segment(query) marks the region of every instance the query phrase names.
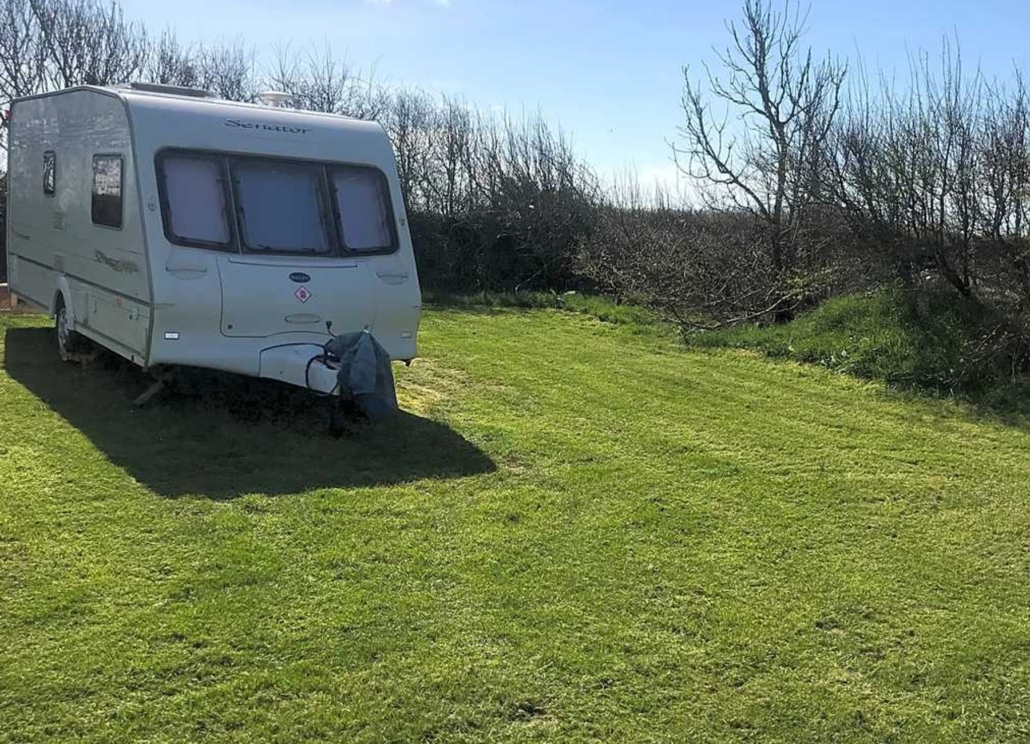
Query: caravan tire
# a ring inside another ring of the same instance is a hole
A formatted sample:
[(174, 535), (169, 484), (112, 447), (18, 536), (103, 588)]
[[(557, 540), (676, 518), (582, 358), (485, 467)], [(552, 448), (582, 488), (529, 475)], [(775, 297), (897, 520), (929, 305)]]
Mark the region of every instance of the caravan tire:
[(73, 355), (80, 353), (85, 349), (87, 343), (85, 338), (68, 327), (68, 314), (63, 300), (59, 300), (55, 316), (55, 328), (59, 354), (62, 361), (71, 361)]

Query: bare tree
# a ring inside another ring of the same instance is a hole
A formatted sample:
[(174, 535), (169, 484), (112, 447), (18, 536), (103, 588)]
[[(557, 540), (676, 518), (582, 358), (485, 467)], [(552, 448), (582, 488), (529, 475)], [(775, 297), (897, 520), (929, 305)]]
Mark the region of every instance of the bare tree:
[(241, 39), (230, 43), (199, 46), (196, 50), (196, 63), (200, 87), (211, 91), (220, 97), (229, 100), (248, 102), (254, 100), (258, 93), (258, 83), (255, 73), (254, 50), (246, 47)]
[(200, 62), (193, 47), (185, 47), (180, 44), (174, 32), (167, 30), (151, 45), (142, 75), (150, 82), (187, 87), (201, 87)]
[(69, 87), (82, 84), (107, 85), (134, 79), (145, 65), (148, 46), (146, 31), (141, 24), (124, 20), (122, 7), (116, 3), (106, 5), (100, 0), (30, 0), (39, 25), (47, 57), (44, 76), (46, 86), (51, 89)]
[(915, 64), (905, 110), (897, 117), (900, 142), (891, 147), (896, 169), (901, 168), (899, 181), (906, 185), (903, 213), (909, 235), (931, 258), (938, 273), (964, 296), (972, 294), (972, 241), (978, 226), (973, 191), (976, 162), (975, 132), (980, 114), (982, 80), (978, 72), (968, 81), (963, 75), (960, 56), (946, 43), (941, 56), (941, 72), (937, 74), (931, 69), (928, 55), (922, 54)]
[(303, 109), (375, 120), (383, 116), (390, 103), (390, 92), (376, 81), (373, 67), (366, 77), (358, 70), (354, 70), (344, 58), (337, 58), (330, 45), (326, 44), (321, 48), (313, 47), (301, 54), (291, 51), (290, 44), (276, 46), (274, 60), (267, 76), (271, 87), (290, 94), (294, 106)]
[[(855, 93), (834, 131), (825, 187), (859, 238), (873, 242), (893, 254), (905, 286), (913, 287), (915, 270), (931, 270), (966, 297), (974, 295), (978, 242), (984, 226), (985, 206), (981, 195), (985, 152), (982, 145), (984, 126), (996, 117), (984, 108), (993, 104), (980, 74), (963, 75), (960, 56), (949, 43), (944, 43), (938, 71), (924, 52), (913, 59), (910, 77), (901, 91), (883, 81), (875, 97), (866, 85)], [(999, 151), (993, 160), (1007, 160)]]
[(427, 209), (427, 192), (430, 174), (430, 142), (436, 127), (437, 110), (431, 98), (424, 91), (409, 89), (400, 89), (393, 94), (382, 122), (390, 135), (396, 155), (400, 180), (409, 207), (413, 209)]
[[(830, 58), (816, 61), (811, 50), (801, 47), (805, 18), (787, 4), (778, 12), (763, 0), (744, 0), (743, 24), (728, 23), (732, 44), (718, 55), (723, 77), (706, 65), (704, 83), (692, 80), (689, 68), (683, 71), (686, 81), (682, 102), (686, 118), (673, 152), (680, 169), (697, 182), (709, 208), (747, 212), (758, 218), (768, 229), (768, 248), (772, 267), (786, 281), (796, 269), (799, 238), (812, 205), (820, 202), (819, 176), (829, 133), (839, 109), (846, 65)], [(785, 318), (793, 297), (785, 290), (777, 313)], [(711, 109), (714, 101), (726, 107), (726, 116), (720, 120)]]
[(982, 130), (979, 135), (980, 159), (976, 192), (979, 196), (983, 235), (1010, 267), (1014, 282), (1021, 295), (1021, 305), (1030, 309), (1030, 180), (1030, 104), (1022, 75), (1016, 71), (1014, 91), (1009, 94), (998, 88), (993, 89), (988, 97)]
[[(12, 99), (38, 92), (43, 87), (46, 53), (39, 25), (29, 0), (5, 0), (0, 13), (0, 106), (6, 109)], [(0, 117), (0, 148), (7, 150), (7, 120)]]
[(39, 25), (30, 0), (5, 0), (0, 11), (0, 97), (5, 104), (15, 98), (37, 92), (43, 84), (46, 50)]

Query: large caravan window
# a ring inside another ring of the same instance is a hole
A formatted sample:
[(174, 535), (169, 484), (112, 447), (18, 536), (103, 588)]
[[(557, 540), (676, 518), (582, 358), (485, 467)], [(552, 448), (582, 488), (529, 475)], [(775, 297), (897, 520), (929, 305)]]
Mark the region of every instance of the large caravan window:
[(43, 159), (43, 186), (44, 194), (48, 196), (54, 196), (56, 192), (56, 157), (54, 151), (45, 151)]
[(93, 157), (92, 174), (92, 220), (94, 224), (118, 229), (122, 228), (122, 213), (123, 209), (122, 198), (123, 178), (122, 157), (118, 155), (98, 155)]
[(165, 236), (171, 243), (201, 248), (259, 253), (318, 256), (390, 253), (399, 247), (387, 176), (374, 167), (282, 159), (278, 158), (170, 148), (159, 152), (155, 160)]
[(159, 173), (166, 234), (170, 241), (179, 244), (200, 247), (223, 248), (231, 246), (231, 238), (222, 163), (218, 158), (202, 155), (174, 153), (167, 155), (160, 160)]
[(333, 169), (332, 178), (341, 233), (345, 248), (354, 252), (378, 252), (390, 250), (394, 243), (394, 238), (388, 188), (385, 178), (379, 171), (369, 168), (347, 167)]
[(249, 250), (282, 253), (326, 254), (330, 252), (330, 242), (324, 216), (326, 212), (325, 205), (322, 168), (316, 165), (258, 160), (233, 160), (233, 174), (243, 242)]

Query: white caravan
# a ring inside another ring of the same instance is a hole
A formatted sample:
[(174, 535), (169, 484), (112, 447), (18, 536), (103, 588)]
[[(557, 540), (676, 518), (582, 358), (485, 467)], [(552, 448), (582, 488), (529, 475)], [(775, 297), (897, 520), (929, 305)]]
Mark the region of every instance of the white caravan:
[(8, 265), (11, 295), (46, 308), (55, 319), (60, 354), (67, 359), (86, 337), (147, 369), (183, 364), (275, 379), (325, 392), (336, 389), (336, 370), (320, 353), (329, 336), (368, 329), (392, 359), (409, 361), (415, 356), (421, 297), (393, 150), (381, 126), (344, 117), (218, 100), (201, 91), (139, 84), (112, 88), (87, 86), (16, 100), (11, 107), (9, 137)]

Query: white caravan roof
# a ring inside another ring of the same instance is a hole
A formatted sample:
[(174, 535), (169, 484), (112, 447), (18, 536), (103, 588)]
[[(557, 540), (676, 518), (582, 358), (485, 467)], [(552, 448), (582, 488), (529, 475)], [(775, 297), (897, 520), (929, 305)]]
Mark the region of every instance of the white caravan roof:
[(126, 107), (133, 132), (138, 157), (145, 158), (164, 148), (180, 148), (256, 154), (310, 160), (353, 163), (376, 166), (391, 176), (395, 167), (391, 145), (384, 129), (377, 123), (336, 115), (228, 101), (221, 99), (120, 87), (83, 86), (29, 98), (56, 96), (68, 93), (89, 91), (122, 99)]

